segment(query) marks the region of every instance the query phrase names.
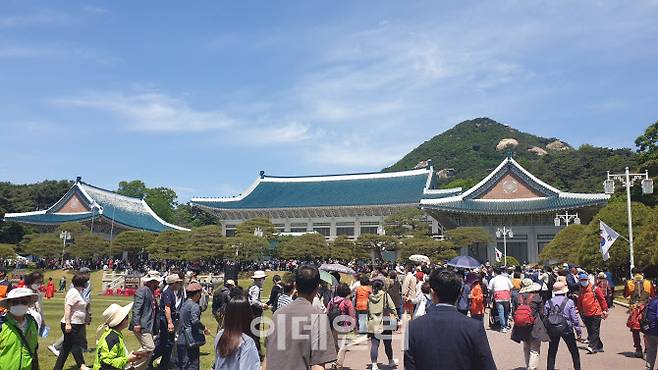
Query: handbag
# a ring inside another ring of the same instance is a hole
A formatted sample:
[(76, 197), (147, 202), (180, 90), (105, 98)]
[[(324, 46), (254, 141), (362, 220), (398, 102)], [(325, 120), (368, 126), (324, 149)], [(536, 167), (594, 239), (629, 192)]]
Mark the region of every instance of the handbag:
[(199, 329), (195, 330), (191, 327), (183, 329), (183, 333), (185, 341), (187, 348), (199, 348), (205, 344), (205, 336)]
[(383, 319), (389, 323), (384, 323), (384, 326), (388, 329), (393, 330), (397, 330), (398, 325), (397, 318), (397, 312), (394, 308), (390, 308), (388, 304), (389, 298), (390, 297), (388, 293), (385, 293), (384, 301), (383, 315)]

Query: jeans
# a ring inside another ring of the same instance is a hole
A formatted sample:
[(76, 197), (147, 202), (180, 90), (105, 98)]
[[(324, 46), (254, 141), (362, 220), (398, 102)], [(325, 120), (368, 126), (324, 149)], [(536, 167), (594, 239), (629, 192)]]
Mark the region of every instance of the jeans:
[(633, 340), (634, 346), (636, 350), (637, 351), (642, 352), (642, 348), (640, 332), (641, 331), (637, 330), (631, 329)]
[(498, 318), (498, 322), (500, 323), (501, 327), (502, 328), (506, 328), (508, 324), (507, 320), (509, 316), (510, 306), (510, 302), (508, 301), (497, 301), (496, 303), (496, 307)]
[(371, 341), (371, 349), (370, 353), (371, 363), (377, 363), (379, 345), (380, 343), (380, 338), (386, 338), (388, 339), (383, 339), (385, 352), (390, 363), (393, 358), (392, 339), (392, 331), (388, 331), (384, 330), (381, 334), (368, 334)]
[(646, 353), (646, 370), (653, 370), (654, 368), (658, 346), (658, 336), (649, 335), (645, 335)]
[(186, 345), (177, 345), (177, 365), (176, 369), (181, 370), (199, 370), (200, 366), (200, 352), (199, 348), (187, 348)]
[(86, 363), (85, 362), (82, 351), (87, 345), (86, 336), (83, 335), (84, 331), (84, 324), (71, 324), (72, 329), (70, 333), (66, 333), (65, 328), (65, 324), (61, 322), (61, 327), (64, 337), (62, 348), (54, 366), (53, 370), (62, 370), (69, 354), (72, 354), (78, 368)]
[(167, 324), (166, 320), (160, 320), (160, 327), (158, 340), (157, 345), (150, 360), (152, 365), (153, 361), (159, 357), (161, 357), (160, 362), (157, 369), (162, 370), (167, 370), (170, 362), (171, 356), (173, 350), (175, 337), (175, 332), (168, 332)]
[(367, 324), (367, 319), (368, 313), (367, 315), (367, 310), (361, 310), (357, 311), (357, 331), (360, 335), (366, 332)]
[(581, 370), (580, 358), (574, 334), (570, 333), (569, 335), (565, 334), (558, 336), (549, 335), (550, 339), (548, 352), (547, 365), (547, 370), (555, 370), (555, 361), (558, 350), (560, 338), (562, 338), (566, 344), (572, 358), (573, 366), (574, 370)]
[(538, 367), (540, 352), (541, 340), (533, 340), (531, 341), (523, 341), (524, 353), (526, 368), (529, 370), (536, 370)]
[(603, 344), (600, 338), (600, 333), (601, 317), (594, 316), (588, 317), (583, 316), (582, 318), (585, 325), (587, 329), (589, 345), (592, 349), (597, 350), (603, 350)]

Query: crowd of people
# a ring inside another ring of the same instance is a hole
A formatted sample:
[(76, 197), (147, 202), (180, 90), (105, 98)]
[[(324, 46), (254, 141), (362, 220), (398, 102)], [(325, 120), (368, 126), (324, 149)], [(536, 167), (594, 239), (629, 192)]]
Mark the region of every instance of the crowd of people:
[[(369, 341), (371, 370), (377, 370), (379, 351), (382, 344), (390, 367), (397, 367), (400, 362), (394, 355), (392, 341), (403, 325), (406, 329), (404, 363), (405, 369), (496, 369), (485, 331), (485, 311), (489, 310), (489, 326), (506, 334), (511, 328), (510, 339), (521, 344), (527, 369), (538, 369), (542, 342), (548, 342), (547, 369), (553, 369), (560, 342), (564, 342), (571, 356), (574, 369), (581, 369), (581, 362), (577, 342), (585, 343), (588, 353), (595, 354), (605, 351), (600, 329), (613, 305), (614, 283), (607, 272), (588, 273), (577, 266), (567, 264), (550, 269), (539, 266), (495, 268), (487, 264), (475, 269), (464, 269), (423, 264), (360, 266), (352, 277), (332, 270), (327, 279), (314, 263), (297, 263), (292, 273), (272, 276), (272, 286), (267, 301), (263, 297), (264, 282), (268, 277), (262, 269), (250, 274), (253, 284), (243, 288), (232, 279), (223, 280), (209, 293), (203, 286), (196, 269), (151, 270), (144, 274), (130, 304), (122, 306), (114, 302), (102, 312), (102, 325), (97, 329), (94, 363), (86, 363), (83, 354), (89, 350), (86, 331), (91, 319), (91, 298), (90, 269), (84, 266), (74, 273), (64, 299), (63, 315), (60, 321), (61, 337), (47, 347), (57, 358), (54, 369), (62, 369), (71, 354), (78, 369), (168, 369), (172, 365), (179, 369), (200, 369), (200, 349), (211, 332), (201, 319), (206, 310), (216, 321), (213, 369), (342, 369), (348, 348), (355, 343)], [(0, 362), (12, 369), (39, 369), (38, 342), (49, 330), (43, 310), (43, 299), (53, 295), (55, 283), (37, 270), (21, 277), (21, 286), (14, 287), (6, 278), (6, 271), (0, 270)], [(629, 302), (628, 326), (636, 356), (645, 359), (647, 369), (653, 369), (658, 345), (658, 301), (655, 297), (655, 284), (636, 270), (632, 279), (626, 282), (623, 294)], [(130, 352), (126, 349), (124, 332), (127, 328), (136, 338), (140, 348)], [(60, 280), (59, 291), (67, 284), (66, 280)], [(449, 337), (436, 334), (450, 332)]]

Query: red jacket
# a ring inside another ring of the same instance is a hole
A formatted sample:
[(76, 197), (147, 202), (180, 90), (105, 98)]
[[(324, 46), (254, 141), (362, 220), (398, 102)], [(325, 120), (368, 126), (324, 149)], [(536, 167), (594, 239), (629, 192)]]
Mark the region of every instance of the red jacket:
[(608, 309), (604, 294), (600, 288), (592, 289), (592, 285), (590, 284), (585, 287), (581, 286), (577, 302), (577, 308), (582, 315), (586, 317), (592, 317), (601, 316), (603, 311), (607, 311)]

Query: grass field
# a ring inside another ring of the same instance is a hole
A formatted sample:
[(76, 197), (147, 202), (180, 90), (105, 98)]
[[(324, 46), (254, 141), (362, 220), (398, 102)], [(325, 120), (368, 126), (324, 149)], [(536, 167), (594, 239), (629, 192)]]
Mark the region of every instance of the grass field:
[[(57, 358), (47, 349), (48, 345), (54, 342), (61, 336), (60, 321), (63, 314), (63, 308), (64, 292), (58, 292), (53, 299), (48, 300), (44, 299), (44, 307), (46, 323), (52, 328), (49, 337), (40, 339), (39, 352), (40, 368), (45, 369), (52, 369)], [(100, 295), (101, 287), (102, 272), (93, 272), (91, 276), (93, 293), (91, 302), (92, 312), (92, 322), (87, 328), (87, 339), (90, 347), (96, 347), (96, 331), (102, 320), (102, 313), (112, 302), (124, 305), (132, 301), (131, 297), (110, 297)], [(212, 348), (213, 337), (206, 337), (206, 344), (201, 349), (201, 369), (210, 369), (214, 359), (214, 352)], [(217, 332), (217, 324), (208, 309), (202, 316), (202, 321), (210, 330), (212, 334)], [(67, 275), (67, 284), (70, 283), (71, 274), (61, 271), (45, 271), (46, 282), (48, 277), (52, 277), (56, 287), (62, 274)], [(124, 330), (124, 336), (129, 350), (135, 350), (140, 346), (131, 331)], [(267, 300), (272, 284), (271, 276), (278, 272), (267, 272), (268, 277), (265, 281), (262, 300)], [(95, 353), (85, 353), (86, 365), (91, 367), (95, 358)], [(77, 368), (71, 354), (66, 363), (65, 369), (73, 370)], [(251, 285), (252, 281), (245, 275), (246, 279), (240, 279), (238, 284), (246, 289)], [(265, 315), (270, 315), (268, 310)]]

